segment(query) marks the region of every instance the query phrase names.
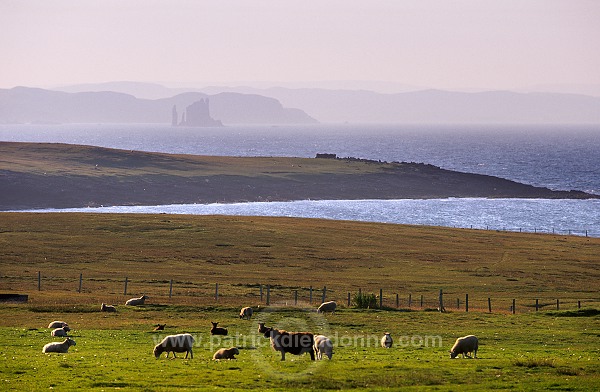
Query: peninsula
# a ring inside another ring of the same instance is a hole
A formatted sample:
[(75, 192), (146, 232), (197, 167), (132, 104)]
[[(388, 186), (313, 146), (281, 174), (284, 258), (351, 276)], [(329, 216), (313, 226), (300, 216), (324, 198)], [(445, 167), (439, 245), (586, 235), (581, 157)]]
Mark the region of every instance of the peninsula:
[(194, 203), (312, 200), (432, 198), (461, 197), (518, 198), (600, 198), (600, 196), (577, 191), (555, 191), (491, 176), (450, 171), (425, 163), (383, 162), (351, 158), (339, 158), (332, 154), (319, 154), (317, 158), (271, 157), (236, 157), (179, 155), (122, 150), (88, 146), (60, 144), (0, 142), (0, 211), (30, 209), (122, 205), (148, 205)]

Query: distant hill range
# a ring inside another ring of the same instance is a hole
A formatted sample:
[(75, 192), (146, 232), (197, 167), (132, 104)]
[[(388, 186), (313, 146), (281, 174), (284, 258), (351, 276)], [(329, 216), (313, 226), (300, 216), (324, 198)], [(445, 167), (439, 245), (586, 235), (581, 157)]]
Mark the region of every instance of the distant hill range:
[[(431, 90), (405, 91), (397, 93), (382, 93), (366, 90), (354, 90), (311, 88), (284, 88), (227, 87), (181, 88), (171, 89), (158, 84), (126, 82), (113, 82), (104, 84), (68, 86), (62, 89), (73, 92), (109, 90), (126, 93), (142, 98), (150, 98), (154, 99), (178, 96), (184, 92), (199, 92), (207, 94), (235, 93), (257, 95), (276, 99), (285, 107), (299, 108), (320, 122), (345, 123), (384, 123), (451, 124), (600, 124), (600, 97), (577, 94), (542, 92), (525, 93), (506, 91), (462, 92)], [(217, 103), (211, 98), (211, 114), (215, 118), (227, 122), (217, 114)]]
[(283, 107), (276, 99), (258, 95), (226, 92), (210, 95), (200, 92), (189, 92), (162, 99), (145, 99), (121, 92), (105, 91), (72, 93), (24, 87), (17, 87), (10, 89), (0, 89), (0, 123), (159, 123), (172, 124), (173, 107), (182, 112), (198, 101), (210, 100), (210, 117), (225, 124), (297, 124), (316, 123), (317, 121), (301, 110)]

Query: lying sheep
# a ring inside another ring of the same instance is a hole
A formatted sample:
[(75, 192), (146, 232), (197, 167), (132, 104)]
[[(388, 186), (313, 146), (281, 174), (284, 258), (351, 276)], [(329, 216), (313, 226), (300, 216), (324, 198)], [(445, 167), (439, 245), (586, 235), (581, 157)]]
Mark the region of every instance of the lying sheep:
[(161, 331), (165, 329), (166, 325), (167, 324), (157, 324), (153, 330), (154, 331)]
[(320, 313), (331, 312), (332, 314), (335, 312), (337, 305), (335, 301), (329, 301), (323, 303), (318, 307), (317, 312)]
[(228, 359), (236, 359), (234, 355), (239, 355), (239, 350), (235, 347), (230, 347), (232, 348), (224, 349), (219, 349), (213, 356), (213, 360)]
[(67, 337), (67, 332), (71, 329), (67, 326), (61, 328), (57, 328), (52, 331), (51, 332), (51, 336), (58, 337)]
[(101, 306), (101, 311), (106, 312), (115, 312), (117, 311), (115, 307), (111, 305), (107, 305), (104, 303), (102, 303)]
[(393, 344), (393, 340), (390, 334), (386, 332), (382, 338), (381, 341), (381, 346), (384, 348), (391, 348)]
[(142, 297), (137, 298), (133, 298), (126, 301), (125, 305), (132, 306), (144, 305), (146, 299), (149, 299), (149, 297), (145, 295), (140, 296)]
[(250, 320), (253, 314), (253, 309), (250, 307), (245, 307), (241, 309), (239, 316), (240, 319), (245, 319)]
[(48, 328), (54, 329), (55, 328), (61, 328), (67, 326), (68, 328), (68, 324), (66, 322), (62, 321), (52, 321), (48, 326)]
[(227, 335), (228, 333), (227, 329), (226, 328), (218, 327), (218, 322), (211, 322), (212, 326), (211, 330), (210, 331), (211, 335)]
[(456, 358), (461, 353), (464, 359), (466, 357), (470, 358), (469, 353), (474, 353), (474, 358), (477, 358), (476, 354), (478, 349), (478, 338), (473, 335), (470, 335), (458, 338), (450, 351), (450, 358)]
[(76, 342), (69, 338), (68, 338), (61, 342), (55, 342), (49, 343), (44, 346), (42, 350), (43, 353), (67, 353), (69, 348), (76, 345)]
[(193, 352), (192, 350), (194, 342), (195, 341), (191, 334), (187, 333), (182, 334), (170, 335), (165, 337), (160, 343), (156, 345), (153, 351), (155, 357), (158, 359), (163, 352), (167, 352), (167, 358), (169, 357), (169, 353), (172, 352), (175, 359), (176, 357), (176, 352), (181, 353), (186, 352), (185, 360), (190, 354), (190, 359), (193, 359)]
[(323, 357), (325, 354), (331, 361), (333, 352), (333, 345), (330, 339), (325, 336), (321, 335), (314, 336), (314, 350), (316, 354), (316, 358), (320, 361)]

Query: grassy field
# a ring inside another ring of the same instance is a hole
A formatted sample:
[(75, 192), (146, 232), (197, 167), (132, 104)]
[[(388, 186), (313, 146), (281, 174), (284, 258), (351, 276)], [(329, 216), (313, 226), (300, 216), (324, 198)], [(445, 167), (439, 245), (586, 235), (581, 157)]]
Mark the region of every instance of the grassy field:
[[(600, 386), (600, 301), (598, 294), (600, 239), (590, 238), (303, 219), (199, 216), (1, 213), (0, 218), (0, 292), (29, 294), (28, 304), (0, 304), (0, 384), (1, 390), (70, 390), (75, 388), (105, 390), (239, 389), (288, 390), (368, 389), (475, 390), (501, 389), (558, 390), (599, 390)], [(333, 360), (311, 362), (308, 356), (288, 356), (285, 363), (256, 332), (258, 321), (289, 330), (304, 330), (328, 335), (335, 343)], [(187, 331), (195, 336), (194, 359), (155, 360), (151, 350), (162, 336)], [(69, 322), (76, 345), (68, 354), (41, 354), (44, 343), (61, 339), (52, 338), (46, 326), (55, 318)], [(456, 337), (474, 333), (481, 341), (478, 359), (449, 359), (448, 352)], [(378, 294), (383, 289), (385, 310), (346, 307), (347, 292), (372, 292)], [(327, 286), (327, 298), (340, 302), (340, 310), (334, 315), (319, 315), (314, 311), (323, 286)], [(212, 362), (212, 354), (220, 347), (238, 346), (241, 352), (236, 361)], [(144, 293), (150, 296), (147, 306), (125, 309), (124, 299)], [(216, 339), (209, 336), (210, 320), (230, 329), (228, 338)], [(252, 321), (238, 319), (239, 307), (251, 305), (257, 312)], [(377, 340), (390, 331), (396, 343), (391, 350), (381, 348)], [(439, 290), (444, 289), (447, 313), (434, 312)], [(271, 286), (271, 306), (260, 300), (259, 284)], [(100, 302), (117, 304), (117, 314), (99, 313)], [(156, 323), (168, 323), (166, 332), (151, 332)], [(487, 297), (492, 297), (494, 312), (487, 313)], [(514, 297), (517, 301), (517, 314), (508, 311)], [(469, 294), (470, 312), (464, 312), (465, 294)], [(310, 285), (315, 288), (312, 305), (308, 303)], [(292, 306), (295, 290), (299, 293), (299, 306)], [(425, 296), (425, 310), (417, 305), (421, 294)], [(215, 283), (219, 283), (219, 301), (214, 300)], [(536, 298), (543, 307), (538, 313), (533, 308)], [(395, 308), (395, 293), (401, 296), (400, 308)], [(123, 292), (125, 275), (129, 281), (127, 296)], [(37, 286), (38, 270), (43, 279), (40, 292)], [(174, 281), (172, 298), (168, 298), (170, 280)], [(414, 304), (408, 310), (407, 297), (411, 294)], [(561, 300), (560, 310), (554, 310), (556, 298)], [(456, 298), (461, 299), (461, 309), (455, 309)], [(77, 290), (82, 273), (82, 292)]]

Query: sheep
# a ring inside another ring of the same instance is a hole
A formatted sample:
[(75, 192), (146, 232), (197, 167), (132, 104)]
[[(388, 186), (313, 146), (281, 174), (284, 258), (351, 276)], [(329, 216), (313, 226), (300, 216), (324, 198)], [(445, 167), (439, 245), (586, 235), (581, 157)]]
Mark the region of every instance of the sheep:
[(391, 333), (386, 332), (382, 338), (381, 341), (381, 346), (384, 348), (391, 348), (393, 344), (393, 340), (390, 334)]
[(317, 312), (320, 313), (331, 312), (332, 314), (335, 312), (337, 305), (335, 301), (329, 301), (323, 303), (318, 307)]
[(226, 328), (218, 327), (217, 328), (218, 322), (211, 322), (212, 326), (211, 330), (210, 331), (211, 335), (227, 335), (228, 333), (227, 329)]
[(323, 358), (323, 354), (327, 356), (331, 361), (333, 353), (333, 345), (330, 339), (325, 336), (321, 335), (314, 336), (314, 350), (316, 354), (317, 359), (320, 360)]
[(58, 337), (67, 337), (67, 332), (71, 329), (67, 326), (66, 326), (62, 328), (57, 328), (52, 331), (51, 332), (51, 336)]
[(149, 297), (145, 295), (140, 296), (142, 297), (137, 298), (133, 298), (126, 301), (125, 305), (132, 306), (144, 305), (146, 299), (149, 299)]
[(104, 303), (102, 303), (101, 306), (101, 311), (104, 312), (115, 312), (117, 311), (115, 307), (111, 305), (107, 305)]
[(289, 332), (272, 328), (268, 328), (264, 335), (265, 338), (270, 338), (271, 345), (274, 351), (281, 351), (281, 361), (285, 361), (285, 353), (288, 352), (295, 355), (300, 355), (306, 352), (310, 353), (311, 360), (315, 361), (314, 348), (314, 336), (312, 333), (304, 332)]
[(473, 353), (475, 358), (477, 358), (476, 354), (478, 349), (478, 338), (473, 335), (469, 335), (462, 337), (458, 338), (453, 346), (450, 351), (450, 358), (454, 359), (461, 353), (464, 359), (466, 357), (470, 358), (469, 353)]
[(241, 309), (239, 316), (240, 319), (245, 319), (250, 320), (253, 314), (253, 309), (250, 307), (245, 307)]
[(68, 328), (68, 324), (66, 322), (62, 321), (52, 321), (48, 326), (48, 328), (54, 329), (55, 328), (61, 328), (67, 326)]
[(52, 342), (45, 345), (42, 350), (42, 353), (67, 353), (69, 348), (76, 345), (75, 341), (69, 338), (68, 338), (61, 342)]
[(167, 352), (167, 358), (169, 357), (169, 353), (172, 352), (175, 359), (176, 357), (176, 352), (183, 353), (181, 352), (186, 352), (185, 359), (187, 359), (189, 354), (191, 359), (193, 359), (193, 353), (192, 349), (195, 341), (192, 335), (188, 333), (172, 335), (167, 336), (158, 344), (154, 348), (153, 352), (155, 357), (158, 359), (163, 352)]
[(154, 331), (161, 331), (165, 329), (166, 325), (167, 324), (157, 324), (153, 330)]
[(224, 349), (218, 349), (213, 356), (213, 360), (228, 359), (236, 359), (234, 355), (239, 355), (239, 349), (235, 347), (230, 347), (232, 348)]
[(260, 335), (264, 335), (265, 333), (268, 329), (269, 328), (265, 326), (265, 323), (259, 322), (258, 325), (258, 332)]

